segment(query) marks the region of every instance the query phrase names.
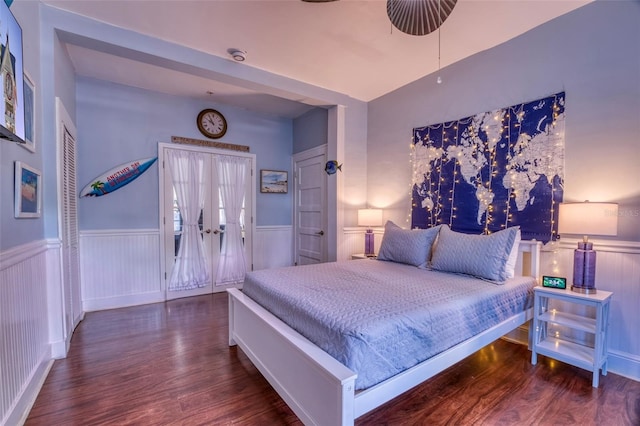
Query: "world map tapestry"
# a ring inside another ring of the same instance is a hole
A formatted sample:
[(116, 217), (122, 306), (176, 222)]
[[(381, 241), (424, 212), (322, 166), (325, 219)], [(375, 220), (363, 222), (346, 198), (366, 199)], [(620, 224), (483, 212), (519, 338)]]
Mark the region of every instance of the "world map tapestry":
[(426, 228), (446, 223), (454, 230), (467, 233), (486, 234), (519, 224), (523, 239), (535, 239), (545, 243), (557, 237), (558, 204), (563, 200), (564, 161), (565, 93), (561, 92), (546, 98), (452, 121), (413, 129), (413, 151), (412, 228)]

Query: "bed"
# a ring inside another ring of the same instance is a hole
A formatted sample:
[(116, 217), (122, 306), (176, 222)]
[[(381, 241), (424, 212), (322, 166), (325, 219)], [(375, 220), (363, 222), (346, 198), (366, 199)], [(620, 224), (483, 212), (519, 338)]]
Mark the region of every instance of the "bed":
[[(243, 290), (229, 289), (229, 344), (239, 346), (304, 424), (333, 425), (352, 425), (355, 419), (428, 379), (528, 321), (532, 315), (532, 288), (538, 278), (540, 242), (518, 241), (515, 246), (517, 276), (503, 280), (499, 285), (462, 274), (434, 270), (405, 262), (373, 260), (348, 261), (254, 272), (248, 275)], [(431, 339), (426, 349), (403, 344), (408, 341), (424, 342)], [(439, 238), (433, 257), (445, 249)], [(399, 231), (385, 229), (385, 237)], [(461, 288), (460, 294), (453, 294), (451, 288)], [(322, 327), (319, 322), (328, 322), (328, 327)], [(411, 253), (420, 251), (411, 245)]]

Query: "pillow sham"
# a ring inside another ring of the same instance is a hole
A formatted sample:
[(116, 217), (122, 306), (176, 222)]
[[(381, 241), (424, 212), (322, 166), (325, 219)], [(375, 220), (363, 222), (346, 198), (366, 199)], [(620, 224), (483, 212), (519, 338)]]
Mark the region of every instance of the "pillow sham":
[(447, 226), (443, 224), (438, 236), (438, 244), (434, 251), (431, 262), (431, 268), (436, 270), (470, 275), (497, 283), (503, 283), (508, 277), (507, 264), (520, 227), (513, 227), (502, 230), (489, 235), (471, 235), (453, 231)]
[(412, 265), (421, 268), (426, 268), (431, 255), (431, 248), (440, 228), (439, 226), (427, 229), (408, 230), (401, 228), (391, 221), (387, 221), (385, 225), (385, 230), (377, 259)]
[(505, 267), (507, 278), (513, 278), (515, 275), (515, 269), (518, 257), (519, 249), (521, 238), (521, 232), (518, 226), (518, 229), (516, 233), (515, 239)]

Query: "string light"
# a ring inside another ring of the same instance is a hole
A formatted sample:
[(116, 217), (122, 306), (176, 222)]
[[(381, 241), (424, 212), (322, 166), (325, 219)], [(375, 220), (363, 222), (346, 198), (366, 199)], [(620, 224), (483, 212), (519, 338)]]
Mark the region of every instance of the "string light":
[[(553, 241), (556, 237), (558, 193), (563, 182), (562, 167), (564, 145), (562, 141), (564, 120), (561, 104), (562, 96), (547, 105), (551, 110), (546, 119), (537, 123), (545, 135), (531, 134), (526, 130), (532, 123), (528, 123), (523, 104), (462, 119), (416, 129), (412, 141), (410, 161), (413, 169), (412, 196), (422, 197), (422, 201), (412, 200), (411, 209), (424, 209), (426, 224), (413, 224), (423, 227), (447, 222), (451, 227), (459, 215), (456, 203), (460, 204), (460, 199), (456, 195), (457, 186), (463, 181), (475, 188), (475, 198), (478, 206), (477, 223), (486, 234), (506, 228), (519, 221), (517, 212), (523, 210), (533, 200), (531, 190), (543, 175), (548, 177), (551, 196), (550, 207), (544, 222)], [(543, 150), (539, 146), (541, 136), (545, 142)], [(498, 189), (503, 196), (498, 198)]]

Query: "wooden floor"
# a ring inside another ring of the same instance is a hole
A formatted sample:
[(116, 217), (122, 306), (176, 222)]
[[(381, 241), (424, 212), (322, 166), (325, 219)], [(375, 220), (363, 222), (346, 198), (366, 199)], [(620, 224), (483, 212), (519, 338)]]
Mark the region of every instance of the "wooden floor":
[[(75, 332), (68, 357), (55, 362), (27, 420), (27, 425), (216, 425), (297, 425), (299, 421), (253, 366), (241, 350), (227, 345), (227, 301), (225, 293), (115, 310), (88, 313)], [(418, 387), (357, 420), (360, 425), (640, 425), (640, 383), (610, 373), (601, 379), (599, 388), (591, 388), (591, 373), (541, 356), (537, 366), (530, 365), (530, 353), (526, 347), (499, 340)]]

